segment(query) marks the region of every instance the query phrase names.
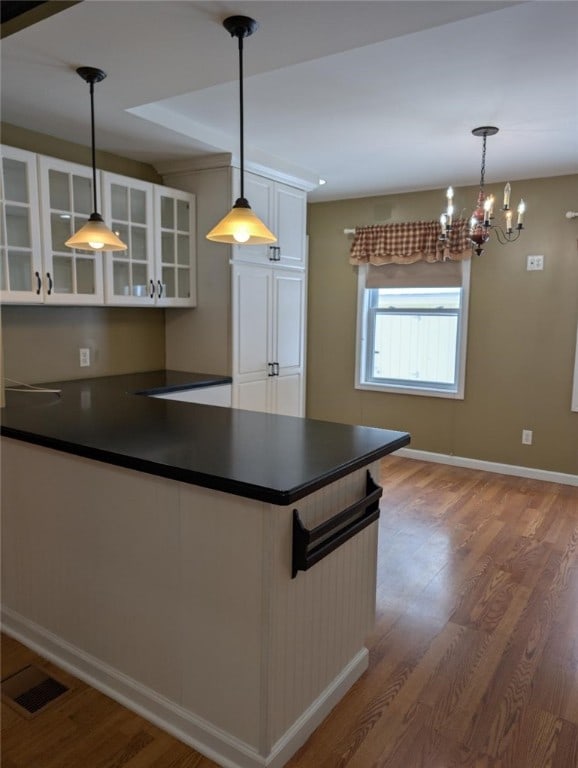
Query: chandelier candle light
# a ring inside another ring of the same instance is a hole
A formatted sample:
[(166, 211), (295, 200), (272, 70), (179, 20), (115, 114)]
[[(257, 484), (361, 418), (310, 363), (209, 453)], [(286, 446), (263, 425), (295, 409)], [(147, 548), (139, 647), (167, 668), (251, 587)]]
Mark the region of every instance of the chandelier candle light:
[(96, 169), (95, 134), (94, 105), (94, 84), (100, 82), (107, 76), (105, 72), (99, 69), (91, 67), (81, 67), (76, 70), (78, 75), (90, 85), (91, 115), (92, 182), (93, 198), (93, 211), (90, 216), (88, 222), (65, 242), (66, 246), (74, 249), (100, 251), (100, 250), (113, 251), (127, 250), (127, 246), (106, 226), (102, 217), (98, 212), (97, 197)]
[[(470, 221), (469, 236), (473, 251), (478, 255), (483, 254), (483, 246), (489, 239), (491, 230), (495, 230), (498, 241), (503, 244), (517, 240), (523, 227), (525, 204), (522, 199), (517, 208), (517, 224), (513, 228), (513, 212), (510, 206), (511, 189), (510, 182), (505, 184), (502, 211), (505, 217), (505, 228), (493, 224), (494, 214), (494, 195), (485, 195), (485, 162), (487, 137), (498, 133), (499, 128), (491, 126), (483, 126), (473, 130), (472, 135), (483, 138), (482, 161), (481, 165), (480, 186), (476, 207), (471, 216)], [(453, 200), (454, 193), (451, 185), (446, 192), (447, 204), (446, 212), (441, 215), (440, 220), (441, 235), (439, 240), (446, 242), (452, 227), (452, 219), (454, 211)]]
[(243, 86), (243, 39), (253, 34), (258, 27), (258, 23), (253, 19), (243, 16), (232, 16), (224, 20), (223, 25), (232, 37), (238, 37), (239, 65), (240, 128), (240, 196), (229, 213), (206, 235), (207, 239), (214, 242), (241, 245), (269, 244), (277, 242), (277, 238), (255, 214), (244, 195), (244, 135), (243, 131), (244, 117)]

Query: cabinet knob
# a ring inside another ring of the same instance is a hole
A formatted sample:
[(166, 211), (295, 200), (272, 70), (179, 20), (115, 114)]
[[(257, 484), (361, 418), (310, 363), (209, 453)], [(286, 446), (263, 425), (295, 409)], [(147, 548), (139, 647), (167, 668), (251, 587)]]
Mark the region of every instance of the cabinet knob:
[(47, 290), (48, 295), (51, 295), (52, 293), (53, 285), (53, 281), (49, 272), (47, 272), (48, 286), (48, 292)]
[(41, 277), (39, 273), (40, 272), (35, 272), (35, 276), (37, 281), (37, 285), (36, 294), (40, 296), (42, 285)]

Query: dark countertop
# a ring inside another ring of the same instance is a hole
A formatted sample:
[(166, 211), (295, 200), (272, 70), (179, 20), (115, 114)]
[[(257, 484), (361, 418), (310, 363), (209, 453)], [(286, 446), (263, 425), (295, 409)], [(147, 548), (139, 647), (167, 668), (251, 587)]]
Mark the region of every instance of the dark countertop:
[(327, 484), (408, 444), (411, 438), (407, 433), (369, 427), (355, 426), (213, 406), (193, 404), (142, 396), (230, 382), (231, 378), (171, 371), (150, 372), (52, 383), (46, 387), (61, 388), (61, 394), (6, 391), (6, 406), (1, 412), (1, 435), (116, 465), (278, 505), (289, 505)]

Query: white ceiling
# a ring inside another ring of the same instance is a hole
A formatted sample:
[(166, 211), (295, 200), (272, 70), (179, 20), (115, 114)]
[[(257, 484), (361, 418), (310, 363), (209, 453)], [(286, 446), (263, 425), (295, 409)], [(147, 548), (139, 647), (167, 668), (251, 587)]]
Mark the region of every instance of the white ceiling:
[(445, 1), (280, 0), (256, 2), (144, 0), (86, 0), (2, 41), (2, 121), (79, 143), (90, 144), (88, 87), (74, 71), (80, 65), (103, 67), (109, 77), (95, 88), (97, 148), (153, 164), (194, 155), (238, 150), (238, 43), (222, 28), (222, 19), (235, 14), (250, 15), (261, 25), (245, 43), (245, 138), (247, 158), (309, 179), (325, 178), (328, 182), (309, 193), (313, 201), (473, 184), (479, 180), (481, 141), (470, 133), (478, 125), (498, 125), (499, 135), (488, 139), (487, 182), (578, 173), (578, 2), (549, 0), (529, 2)]

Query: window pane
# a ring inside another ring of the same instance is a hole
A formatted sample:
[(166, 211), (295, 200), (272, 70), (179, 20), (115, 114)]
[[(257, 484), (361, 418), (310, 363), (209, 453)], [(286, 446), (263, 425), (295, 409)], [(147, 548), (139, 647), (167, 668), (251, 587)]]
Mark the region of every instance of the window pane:
[(177, 237), (177, 245), (178, 251), (177, 256), (178, 264), (186, 266), (190, 264), (190, 241), (188, 235), (183, 235), (179, 234)]
[(178, 270), (178, 287), (177, 296), (180, 298), (190, 298), (190, 270), (182, 268)]
[(54, 272), (53, 277), (54, 285), (53, 289), (54, 293), (72, 293), (73, 289), (73, 263), (71, 257), (58, 256), (53, 258), (53, 266)]
[(24, 162), (9, 158), (3, 158), (4, 195), (7, 201), (24, 203), (28, 203), (29, 199), (27, 185), (26, 164)]
[(28, 220), (29, 209), (24, 207), (19, 206), (5, 205), (6, 225), (6, 231), (7, 243), (9, 246), (29, 248), (31, 244), (29, 228), (29, 218)]
[(72, 211), (69, 190), (69, 175), (59, 171), (49, 170), (49, 187), (50, 207), (56, 209), (66, 211)]
[(435, 315), (416, 312), (409, 314), (375, 314), (375, 320), (373, 349), (371, 355), (371, 378), (384, 379), (400, 382), (425, 382), (449, 385), (455, 384), (456, 376), (456, 349), (458, 334), (458, 315)]
[(405, 309), (416, 308), (421, 309), (450, 308), (459, 309), (461, 288), (401, 288), (399, 289), (374, 289), (370, 292), (375, 295), (373, 305), (382, 308), (401, 308)]
[(131, 201), (131, 221), (142, 224), (146, 224), (146, 196), (144, 190), (131, 189), (130, 195)]
[(95, 263), (94, 259), (80, 259), (80, 258), (76, 260), (77, 294), (87, 294), (91, 295), (96, 293), (95, 280)]
[(30, 291), (32, 286), (32, 267), (31, 252), (8, 251), (9, 287), (10, 291)]
[(111, 210), (113, 218), (122, 220), (123, 221), (128, 221), (128, 192), (127, 188), (116, 184), (111, 184)]
[(174, 228), (174, 201), (170, 198), (165, 196), (161, 196), (161, 228), (172, 229)]
[[(62, 218), (60, 214), (52, 213), (51, 218), (52, 251), (66, 251), (65, 241), (72, 235), (70, 218)], [(78, 221), (78, 227), (79, 229), (85, 222)]]
[(175, 298), (176, 294), (175, 279), (175, 272), (174, 268), (170, 267), (163, 267), (162, 272), (162, 276), (164, 289), (163, 292), (163, 297), (168, 298)]
[(190, 227), (189, 216), (189, 202), (182, 200), (177, 200), (177, 229), (181, 231), (188, 232)]
[(132, 226), (131, 229), (131, 258), (138, 260), (145, 261), (147, 257), (146, 248), (146, 229), (142, 227)]
[(74, 213), (87, 214), (87, 218), (93, 211), (92, 190), (92, 184), (89, 178), (78, 176), (72, 176), (73, 185)]
[(161, 254), (162, 262), (169, 264), (175, 262), (175, 254), (174, 252), (175, 248), (174, 241), (175, 235), (171, 232), (161, 232)]

